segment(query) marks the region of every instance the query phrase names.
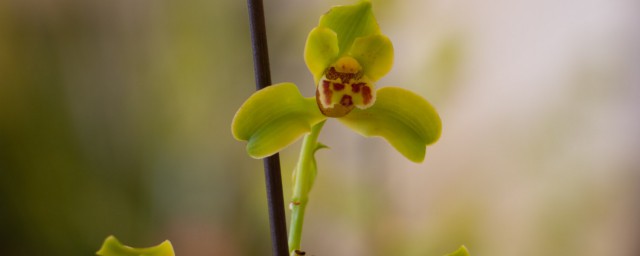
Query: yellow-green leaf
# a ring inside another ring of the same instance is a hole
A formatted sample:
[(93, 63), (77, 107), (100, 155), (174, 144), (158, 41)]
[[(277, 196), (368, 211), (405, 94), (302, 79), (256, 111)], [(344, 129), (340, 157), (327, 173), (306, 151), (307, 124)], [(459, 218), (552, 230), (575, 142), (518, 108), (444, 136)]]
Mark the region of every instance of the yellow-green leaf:
[(353, 43), (356, 38), (370, 35), (380, 33), (379, 28), (372, 11), (371, 4), (369, 1), (362, 1), (359, 3), (354, 5), (338, 6), (332, 8), (320, 18), (319, 27), (326, 27), (332, 30), (337, 34), (339, 45), (339, 56), (341, 56), (348, 52)]
[(242, 141), (248, 141), (247, 148), (248, 154), (255, 158), (263, 158), (274, 154), (294, 142), (304, 134), (310, 132), (312, 126), (327, 118), (319, 112), (315, 97), (304, 98), (300, 93), (295, 85), (291, 83), (283, 83), (270, 86), (254, 93), (250, 98), (245, 101), (236, 114), (232, 123), (232, 132), (235, 139)]
[(381, 34), (375, 34), (369, 36), (357, 38), (354, 42), (349, 55), (357, 60), (363, 68), (364, 74), (374, 81), (376, 81), (388, 73), (392, 67), (394, 54), (392, 42), (385, 36)]
[(446, 256), (468, 256), (470, 255), (467, 249), (463, 244), (459, 249), (452, 253), (445, 255)]
[(347, 115), (338, 119), (343, 123), (352, 129), (364, 136), (380, 136), (384, 138), (397, 150), (407, 158), (414, 162), (423, 162), (426, 151), (426, 146), (437, 141), (441, 133), (441, 120), (435, 109), (424, 99), (420, 96), (410, 91), (396, 87), (385, 87), (377, 91), (377, 99), (371, 108), (363, 109), (355, 109)]
[(171, 243), (167, 240), (156, 246), (145, 248), (135, 248), (124, 245), (117, 240), (114, 236), (109, 236), (104, 242), (100, 250), (95, 254), (102, 256), (174, 256), (175, 254)]
[(313, 74), (316, 85), (324, 73), (326, 68), (336, 61), (339, 52), (338, 45), (338, 38), (336, 33), (332, 30), (325, 27), (316, 27), (310, 32), (306, 42), (304, 56), (305, 61), (310, 71)]

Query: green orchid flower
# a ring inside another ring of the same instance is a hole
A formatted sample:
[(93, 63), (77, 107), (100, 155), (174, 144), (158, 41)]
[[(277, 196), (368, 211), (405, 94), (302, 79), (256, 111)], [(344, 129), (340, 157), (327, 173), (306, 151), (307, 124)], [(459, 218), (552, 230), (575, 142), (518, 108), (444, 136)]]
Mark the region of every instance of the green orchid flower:
[(432, 105), (420, 96), (410, 91), (397, 87), (387, 87), (376, 90), (374, 83), (390, 71), (393, 63), (393, 47), (391, 41), (381, 33), (372, 11), (370, 1), (363, 1), (354, 5), (334, 7), (320, 18), (319, 25), (310, 31), (305, 47), (304, 58), (309, 70), (313, 75), (316, 88), (316, 97), (303, 97), (295, 85), (291, 83), (275, 84), (253, 94), (240, 108), (234, 118), (232, 125), (233, 136), (238, 140), (248, 142), (247, 147), (248, 154), (255, 158), (263, 158), (276, 153), (311, 131), (312, 127), (330, 117), (336, 119), (358, 133), (366, 137), (377, 136), (383, 137), (399, 152), (413, 162), (423, 162), (426, 151), (426, 146), (438, 140), (441, 132), (441, 120)]
[(175, 256), (175, 254), (171, 243), (167, 240), (156, 246), (145, 248), (134, 248), (124, 245), (120, 242), (113, 236), (109, 236), (104, 242), (101, 248), (96, 254), (102, 256)]
[(294, 142), (304, 135), (299, 158), (293, 173), (293, 193), (290, 205), (291, 213), (288, 244), (291, 255), (306, 255), (301, 249), (301, 238), (306, 206), (309, 200), (309, 194), (317, 174), (316, 151), (327, 146), (318, 142), (318, 136), (327, 118), (334, 118), (365, 137), (380, 136), (389, 142), (394, 148), (411, 161), (423, 162), (426, 152), (426, 146), (438, 140), (441, 132), (441, 120), (431, 104), (415, 93), (398, 87), (387, 87), (376, 90), (375, 83), (390, 71), (393, 63), (393, 46), (390, 40), (381, 33), (372, 11), (371, 3), (365, 0), (355, 5), (334, 7), (320, 18), (319, 25), (311, 30), (308, 36), (304, 53), (305, 62), (314, 79), (316, 91), (314, 97), (303, 97), (297, 87), (291, 83), (274, 84), (253, 94), (238, 110), (232, 122), (232, 134), (238, 140), (247, 142), (247, 153), (254, 158), (264, 158), (276, 153)]

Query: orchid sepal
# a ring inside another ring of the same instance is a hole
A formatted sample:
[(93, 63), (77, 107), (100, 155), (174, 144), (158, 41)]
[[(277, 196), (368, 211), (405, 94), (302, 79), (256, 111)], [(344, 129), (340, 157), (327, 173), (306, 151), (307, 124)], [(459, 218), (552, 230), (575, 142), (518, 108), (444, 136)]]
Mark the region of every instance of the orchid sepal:
[(356, 109), (338, 120), (356, 132), (366, 137), (374, 136), (378, 136), (382, 137), (386, 140), (398, 151), (408, 159), (414, 162), (423, 162), (426, 152), (426, 146), (431, 144), (438, 140), (441, 134), (441, 119), (432, 105), (422, 97), (408, 90), (397, 87), (385, 87), (378, 90), (376, 103), (371, 108), (363, 109)]
[(320, 112), (313, 97), (304, 98), (293, 83), (279, 83), (256, 92), (246, 100), (237, 112), (232, 123), (232, 133), (235, 139), (242, 141), (247, 141), (247, 151), (250, 156), (258, 159), (272, 155), (285, 148), (310, 131), (312, 126), (326, 119)]

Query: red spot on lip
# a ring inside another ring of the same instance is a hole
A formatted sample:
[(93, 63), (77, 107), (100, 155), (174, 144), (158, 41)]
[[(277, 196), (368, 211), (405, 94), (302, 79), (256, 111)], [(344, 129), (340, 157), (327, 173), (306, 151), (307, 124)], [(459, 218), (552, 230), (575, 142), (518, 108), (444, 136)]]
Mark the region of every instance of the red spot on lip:
[(360, 91), (361, 87), (366, 86), (366, 84), (364, 83), (355, 83), (353, 84), (352, 85), (352, 92), (357, 93)]
[(324, 80), (322, 80), (322, 85), (324, 89), (329, 89), (330, 83), (331, 85), (330, 81)]
[(333, 83), (333, 86), (334, 90), (339, 91), (343, 90), (345, 86), (344, 84), (338, 83)]
[(343, 106), (347, 107), (352, 105), (353, 104), (352, 99), (353, 98), (349, 95), (343, 95), (343, 97), (341, 99), (340, 104)]
[(331, 104), (331, 100), (332, 92), (330, 88), (330, 82), (326, 80), (322, 80), (322, 93), (324, 96), (324, 102), (326, 105), (330, 105)]
[(371, 90), (370, 87), (366, 86), (363, 86), (362, 89), (363, 102), (366, 106), (367, 105), (371, 102), (372, 98)]

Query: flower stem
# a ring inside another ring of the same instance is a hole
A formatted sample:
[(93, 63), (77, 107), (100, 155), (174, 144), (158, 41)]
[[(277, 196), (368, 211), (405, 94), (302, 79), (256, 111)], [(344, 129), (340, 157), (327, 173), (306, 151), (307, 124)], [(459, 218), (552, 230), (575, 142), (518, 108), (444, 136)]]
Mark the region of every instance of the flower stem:
[(289, 249), (291, 255), (297, 255), (296, 251), (300, 249), (301, 238), (305, 212), (308, 199), (308, 194), (310, 191), (315, 178), (316, 167), (315, 165), (314, 154), (319, 144), (317, 142), (319, 134), (325, 122), (323, 121), (312, 127), (311, 133), (305, 135), (297, 165), (294, 175), (294, 185), (292, 201), (291, 200), (290, 208), (292, 212), (291, 217), (291, 221), (289, 233)]

